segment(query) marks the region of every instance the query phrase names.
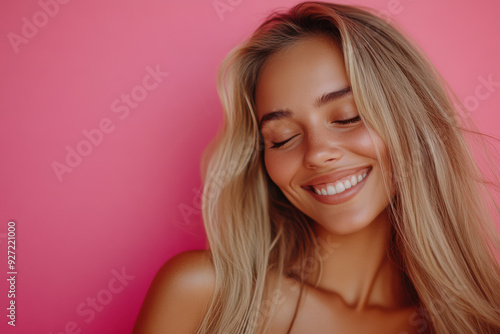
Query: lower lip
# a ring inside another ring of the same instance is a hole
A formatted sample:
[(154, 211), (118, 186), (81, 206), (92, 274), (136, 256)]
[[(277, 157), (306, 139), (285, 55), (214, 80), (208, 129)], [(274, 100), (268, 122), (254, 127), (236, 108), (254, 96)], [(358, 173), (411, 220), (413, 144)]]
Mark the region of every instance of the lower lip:
[(306, 189), (315, 199), (322, 203), (331, 205), (335, 205), (343, 203), (348, 201), (352, 198), (361, 190), (371, 173), (371, 168), (367, 173), (366, 177), (360, 182), (348, 189), (347, 189), (341, 193), (332, 195), (317, 195), (314, 191), (310, 189)]

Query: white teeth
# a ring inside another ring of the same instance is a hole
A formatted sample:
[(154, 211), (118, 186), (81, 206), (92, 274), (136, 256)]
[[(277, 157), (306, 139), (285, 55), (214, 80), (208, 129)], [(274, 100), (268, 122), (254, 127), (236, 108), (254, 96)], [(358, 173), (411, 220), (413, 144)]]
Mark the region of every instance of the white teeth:
[(341, 192), (345, 191), (345, 189), (344, 185), (340, 182), (336, 184), (335, 188), (337, 193), (341, 193)]
[(351, 185), (354, 186), (356, 185), (358, 181), (357, 182), (357, 178), (353, 175), (350, 180)]
[(336, 190), (334, 186), (330, 185), (327, 187), (327, 191), (328, 195), (332, 195), (336, 194)]
[(315, 188), (313, 187), (314, 192), (319, 195), (334, 195), (340, 193), (341, 193), (347, 189), (353, 187), (363, 180), (367, 175), (366, 171), (365, 173), (356, 177), (355, 175), (351, 176), (351, 178), (347, 180), (338, 182), (334, 185), (333, 184), (329, 184), (326, 188), (318, 189), (320, 188)]

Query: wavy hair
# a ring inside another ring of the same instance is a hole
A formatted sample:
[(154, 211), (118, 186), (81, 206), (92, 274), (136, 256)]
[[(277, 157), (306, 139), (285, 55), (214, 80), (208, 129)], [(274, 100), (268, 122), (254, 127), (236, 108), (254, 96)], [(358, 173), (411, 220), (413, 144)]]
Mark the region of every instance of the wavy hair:
[(260, 69), (270, 56), (307, 37), (324, 36), (338, 44), (343, 53), (347, 75), (358, 111), (363, 121), (383, 139), (388, 149), (395, 194), (390, 204), (390, 214), (393, 228), (392, 251), (415, 294), (419, 309), (426, 320), (425, 329), (431, 333), (491, 333), (500, 331), (500, 271), (494, 252), (500, 250), (498, 237), (488, 206), (489, 192), (466, 142), (464, 125), (455, 108), (457, 103), (444, 81), (430, 63), (414, 45), (395, 28), (370, 10), (351, 6), (317, 2), (304, 2), (283, 13), (275, 13), (266, 20), (247, 41), (233, 50), (224, 61), (219, 72), (218, 90), (225, 113), (224, 122), (207, 165), (203, 197), (203, 216), (216, 274), (215, 296), (197, 333), (259, 333), (265, 330), (268, 314), (264, 312), (266, 289), (270, 270), (293, 276), (303, 283), (311, 271), (304, 268), (304, 260), (313, 258), (317, 241), (312, 229), (312, 220), (292, 206), (267, 175), (263, 162), (262, 143), (255, 111), (254, 93)]

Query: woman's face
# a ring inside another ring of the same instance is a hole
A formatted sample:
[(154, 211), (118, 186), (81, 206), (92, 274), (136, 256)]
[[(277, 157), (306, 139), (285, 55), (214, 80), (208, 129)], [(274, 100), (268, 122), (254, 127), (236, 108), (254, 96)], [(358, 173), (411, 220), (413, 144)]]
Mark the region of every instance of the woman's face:
[[(386, 179), (391, 180), (386, 148), (381, 138), (361, 121), (347, 80), (342, 54), (338, 46), (325, 38), (317, 37), (302, 40), (269, 58), (260, 71), (256, 89), (256, 109), (265, 145), (265, 166), (270, 177), (292, 204), (331, 233), (346, 235), (361, 230), (377, 218), (388, 205), (389, 201), (380, 164), (384, 166)], [(382, 160), (377, 159), (377, 149)]]

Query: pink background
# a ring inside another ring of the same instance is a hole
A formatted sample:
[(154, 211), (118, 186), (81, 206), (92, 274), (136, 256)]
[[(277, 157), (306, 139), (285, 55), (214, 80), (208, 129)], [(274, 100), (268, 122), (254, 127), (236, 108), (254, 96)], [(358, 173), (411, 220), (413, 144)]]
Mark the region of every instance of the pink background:
[[(2, 278), (6, 275), (7, 222), (14, 219), (17, 224), (17, 316), (15, 329), (6, 324), (7, 286), (3, 278), (0, 283), (0, 332), (5, 333), (79, 333), (73, 326), (85, 333), (129, 333), (155, 271), (170, 257), (184, 250), (203, 248), (205, 243), (198, 206), (200, 184), (199, 167), (202, 151), (221, 124), (221, 112), (215, 85), (218, 66), (228, 51), (250, 34), (272, 9), (291, 6), (298, 1), (219, 0), (231, 10), (218, 14), (212, 0), (170, 1), (97, 0), (75, 1), (48, 7), (52, 16), (41, 14), (42, 6), (36, 1), (2, 1), (0, 8), (1, 61), (0, 114), (0, 255)], [(389, 13), (422, 47), (461, 99), (466, 102), (479, 130), (498, 137), (500, 86), (485, 88), (480, 78), (500, 81), (500, 45), (498, 41), (500, 3), (496, 1), (408, 0), (360, 0), (342, 2), (366, 5)], [(55, 161), (66, 165), (67, 146), (86, 152), (81, 162), (59, 179), (51, 166)], [(37, 33), (24, 29), (29, 38), (15, 48), (9, 40), (10, 32), (22, 36), (23, 18), (39, 24)], [(95, 136), (97, 145), (85, 146), (83, 130), (97, 129), (102, 122), (109, 122), (112, 132)], [(141, 101), (125, 115), (126, 103), (120, 101), (122, 94), (131, 94)], [(148, 76), (148, 68), (170, 73), (154, 80)], [(92, 311), (88, 303), (97, 297), (99, 311)], [(128, 277), (121, 282), (113, 278), (123, 270)]]

